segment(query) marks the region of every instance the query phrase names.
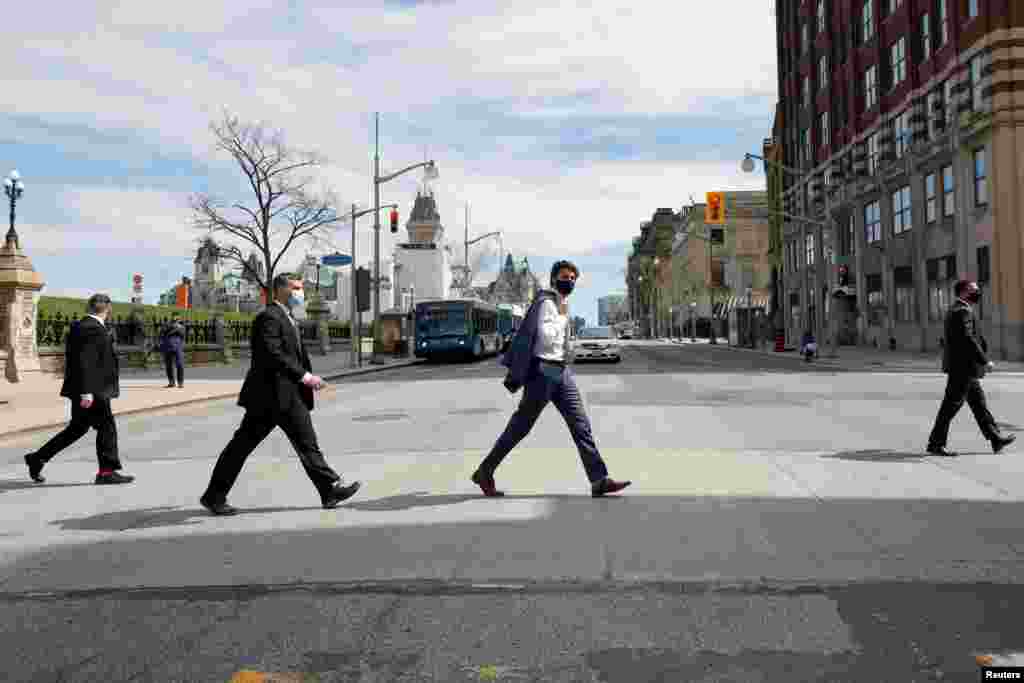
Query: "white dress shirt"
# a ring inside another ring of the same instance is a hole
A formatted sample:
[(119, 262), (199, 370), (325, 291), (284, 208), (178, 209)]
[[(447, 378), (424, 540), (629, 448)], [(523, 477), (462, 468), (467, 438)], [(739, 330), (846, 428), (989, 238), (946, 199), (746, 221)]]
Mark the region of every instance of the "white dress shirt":
[(544, 360), (566, 362), (569, 356), (569, 337), (568, 333), (569, 323), (568, 315), (563, 315), (559, 313), (557, 305), (547, 298), (542, 304), (540, 332), (542, 337), (542, 352), (537, 356)]
[[(275, 304), (279, 306), (286, 314), (287, 317), (291, 323), (296, 334), (299, 344), (302, 344), (301, 336), (301, 332), (300, 332), (296, 322), (292, 316), (290, 311), (286, 306), (275, 300)], [(307, 371), (299, 382), (305, 383), (312, 375)]]
[[(105, 322), (101, 317), (92, 314), (88, 314), (88, 316), (98, 321), (104, 328), (106, 327)], [(82, 394), (81, 397), (84, 400), (92, 401), (94, 396), (90, 393), (91, 394)]]

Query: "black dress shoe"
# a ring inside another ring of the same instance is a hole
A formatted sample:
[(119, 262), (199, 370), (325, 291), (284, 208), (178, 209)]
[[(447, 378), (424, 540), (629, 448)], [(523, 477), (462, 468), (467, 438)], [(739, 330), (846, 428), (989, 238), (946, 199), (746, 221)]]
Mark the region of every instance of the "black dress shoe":
[(200, 504), (212, 514), (216, 516), (228, 516), (238, 514), (239, 510), (225, 502), (213, 503), (204, 498), (200, 498)]
[(956, 457), (959, 455), (955, 452), (950, 451), (944, 446), (937, 446), (929, 445), (926, 450), (928, 454), (945, 457)]
[(481, 488), (483, 494), (487, 497), (502, 497), (505, 495), (504, 491), (497, 489), (493, 475), (487, 475), (478, 470), (471, 476), (471, 481)]
[(350, 498), (358, 491), (361, 486), (360, 482), (356, 481), (348, 485), (344, 485), (340, 483), (336, 483), (328, 493), (322, 496), (322, 504), (324, 509), (332, 509), (338, 507), (341, 503)]
[(109, 474), (97, 474), (95, 480), (95, 484), (100, 485), (127, 484), (134, 481), (135, 477), (128, 475), (123, 475), (116, 471)]
[(45, 482), (45, 478), (41, 474), (43, 467), (43, 463), (39, 461), (33, 452), (33, 454), (24, 455), (25, 462), (29, 469), (30, 478), (37, 483), (41, 483)]
[(609, 476), (592, 486), (592, 497), (602, 497), (608, 494), (615, 493), (620, 491), (631, 485), (631, 481), (620, 482), (613, 480)]
[(1001, 452), (1006, 446), (1012, 443), (1016, 440), (1016, 435), (1011, 434), (1003, 436), (999, 436), (991, 441), (993, 452), (997, 454)]

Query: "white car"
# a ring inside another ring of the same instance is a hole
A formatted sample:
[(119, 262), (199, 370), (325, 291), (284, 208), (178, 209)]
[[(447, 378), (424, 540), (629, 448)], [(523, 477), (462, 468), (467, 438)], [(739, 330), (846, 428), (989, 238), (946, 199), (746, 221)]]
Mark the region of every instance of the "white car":
[(585, 360), (603, 360), (615, 362), (621, 362), (620, 346), (614, 331), (611, 327), (592, 327), (581, 329), (573, 342), (573, 349), (574, 361)]

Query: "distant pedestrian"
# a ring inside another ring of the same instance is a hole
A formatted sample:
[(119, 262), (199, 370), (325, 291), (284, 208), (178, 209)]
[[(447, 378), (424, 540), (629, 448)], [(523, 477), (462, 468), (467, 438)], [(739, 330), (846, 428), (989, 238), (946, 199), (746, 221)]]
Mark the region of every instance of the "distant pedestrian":
[(119, 397), (119, 362), (112, 331), (106, 324), (112, 308), (110, 298), (103, 294), (96, 294), (89, 299), (87, 305), (88, 315), (73, 323), (66, 342), (64, 381), (59, 395), (71, 400), (71, 420), (67, 427), (48, 441), (41, 449), (24, 457), (31, 478), (40, 484), (45, 481), (41, 473), (45, 464), (56, 455), (79, 440), (92, 428), (97, 432), (96, 447), (99, 470), (95, 479), (95, 484), (120, 484), (132, 482), (135, 477), (119, 474), (122, 468), (118, 453), (117, 431), (110, 400)]
[[(160, 349), (163, 355), (168, 382), (167, 388), (183, 387), (184, 369), (184, 352), (186, 333), (186, 328), (177, 314), (171, 321), (164, 325), (160, 337)], [(175, 385), (175, 371), (176, 369), (177, 385)]]
[(954, 291), (957, 298), (948, 311), (944, 325), (943, 370), (948, 376), (945, 394), (928, 441), (927, 452), (934, 455), (953, 456), (957, 454), (946, 449), (950, 424), (966, 400), (982, 433), (992, 446), (993, 452), (998, 453), (1017, 438), (1013, 435), (1002, 435), (992, 415), (988, 410), (985, 394), (980, 381), (987, 371), (995, 367), (987, 356), (987, 342), (977, 331), (977, 324), (973, 307), (980, 299), (980, 289), (975, 282), (963, 280), (956, 283)]
[(808, 329), (804, 334), (801, 341), (800, 353), (805, 357), (806, 362), (810, 362), (817, 353), (817, 345), (815, 335)]
[(504, 496), (496, 487), (494, 473), (503, 459), (530, 431), (547, 403), (553, 402), (567, 424), (580, 456), (591, 486), (592, 497), (599, 497), (620, 491), (630, 485), (629, 481), (621, 482), (611, 479), (593, 438), (589, 419), (586, 413), (569, 363), (572, 350), (568, 339), (570, 327), (567, 302), (579, 273), (577, 267), (569, 261), (557, 261), (551, 270), (550, 285), (558, 291), (541, 290), (533, 302), (501, 363), (510, 370), (503, 384), (512, 394), (524, 386), (524, 394), (516, 411), (489, 454), (471, 478), (488, 497)]
[(325, 381), (311, 373), (311, 362), (302, 342), (300, 331), (288, 307), (299, 303), (292, 295), (292, 283), (288, 275), (275, 276), (272, 285), (274, 299), (253, 322), (251, 340), (251, 363), (237, 403), (246, 410), (240, 426), (217, 460), (207, 489), (199, 502), (214, 515), (232, 515), (239, 511), (226, 503), (226, 499), (247, 458), (276, 427), (280, 427), (292, 443), (308, 476), (318, 491), (325, 509), (334, 508), (357, 492), (361, 483), (344, 484), (339, 476), (327, 463), (319, 447), (310, 414), (314, 406), (314, 391), (325, 387)]

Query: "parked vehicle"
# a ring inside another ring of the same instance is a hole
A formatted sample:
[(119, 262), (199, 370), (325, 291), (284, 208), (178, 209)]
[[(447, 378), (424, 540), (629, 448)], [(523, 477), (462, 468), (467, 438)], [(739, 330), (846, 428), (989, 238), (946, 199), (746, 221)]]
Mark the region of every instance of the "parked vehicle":
[(580, 329), (573, 344), (574, 360), (605, 360), (615, 362), (621, 362), (621, 355), (620, 346), (617, 340), (617, 336), (611, 327), (604, 326), (602, 327), (591, 327)]

